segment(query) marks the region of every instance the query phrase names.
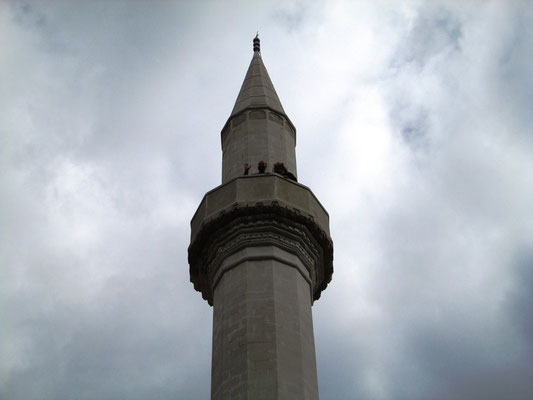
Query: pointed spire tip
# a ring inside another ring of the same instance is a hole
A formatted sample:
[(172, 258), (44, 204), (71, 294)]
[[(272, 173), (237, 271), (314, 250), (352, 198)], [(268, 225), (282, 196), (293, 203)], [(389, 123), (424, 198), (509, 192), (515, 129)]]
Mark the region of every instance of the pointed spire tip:
[(260, 40), (258, 36), (258, 30), (256, 36), (253, 40), (253, 51), (256, 52), (260, 52)]

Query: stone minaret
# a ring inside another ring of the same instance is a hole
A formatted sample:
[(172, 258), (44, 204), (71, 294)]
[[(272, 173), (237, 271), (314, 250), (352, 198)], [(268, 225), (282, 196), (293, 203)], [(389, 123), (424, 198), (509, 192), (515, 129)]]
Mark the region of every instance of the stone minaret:
[(295, 154), (296, 130), (283, 108), (261, 58), (259, 37), (253, 40), (254, 54), (232, 112), (221, 132), (222, 158), (222, 184), (205, 194), (191, 222), (191, 243), (189, 247), (190, 278), (196, 288), (214, 309), (213, 326), (211, 399), (318, 399), (318, 389), (311, 306), (330, 282), (332, 274), (333, 246), (329, 233), (329, 215), (308, 187), (296, 182), (297, 175)]

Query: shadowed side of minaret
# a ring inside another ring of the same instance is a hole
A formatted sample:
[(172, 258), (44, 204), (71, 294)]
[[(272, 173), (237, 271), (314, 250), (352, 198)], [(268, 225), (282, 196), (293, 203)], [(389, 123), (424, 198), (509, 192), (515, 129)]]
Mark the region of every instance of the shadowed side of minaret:
[[(190, 278), (195, 287), (214, 308), (211, 399), (319, 399), (311, 306), (330, 282), (332, 273), (333, 246), (329, 233), (329, 216), (309, 188), (296, 182), (295, 130), (283, 109), (261, 59), (258, 37), (254, 41), (254, 55), (232, 113), (222, 132), (223, 166), (223, 184), (205, 195), (191, 222), (191, 243), (189, 247)], [(268, 165), (262, 172), (257, 166), (260, 160)], [(269, 167), (274, 163), (280, 163), (274, 174)], [(249, 170), (242, 167), (245, 163), (252, 165)]]

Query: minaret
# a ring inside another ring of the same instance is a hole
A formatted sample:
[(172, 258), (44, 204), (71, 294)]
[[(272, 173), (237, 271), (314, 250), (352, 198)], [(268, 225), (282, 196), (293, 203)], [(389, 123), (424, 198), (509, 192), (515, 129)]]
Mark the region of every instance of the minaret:
[(329, 233), (329, 215), (308, 187), (296, 182), (297, 175), (295, 154), (296, 130), (283, 108), (262, 60), (258, 36), (253, 41), (253, 57), (231, 114), (221, 132), (223, 158), (222, 167), (222, 184), (205, 194), (191, 222), (191, 243), (189, 247), (190, 278), (196, 288), (214, 309), (213, 324), (211, 399), (319, 399), (311, 306), (332, 279), (333, 246)]

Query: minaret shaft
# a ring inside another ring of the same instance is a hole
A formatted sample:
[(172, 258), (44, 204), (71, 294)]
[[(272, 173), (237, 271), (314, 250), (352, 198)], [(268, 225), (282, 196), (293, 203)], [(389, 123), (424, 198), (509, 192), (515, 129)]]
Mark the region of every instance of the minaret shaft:
[(277, 259), (293, 256), (273, 248), (253, 248), (266, 259), (245, 261), (224, 274), (215, 291), (214, 297), (212, 387), (212, 399), (242, 398), (247, 399), (318, 399), (318, 391), (311, 308), (311, 300), (309, 284), (297, 269), (272, 258), (270, 253), (279, 253)]

